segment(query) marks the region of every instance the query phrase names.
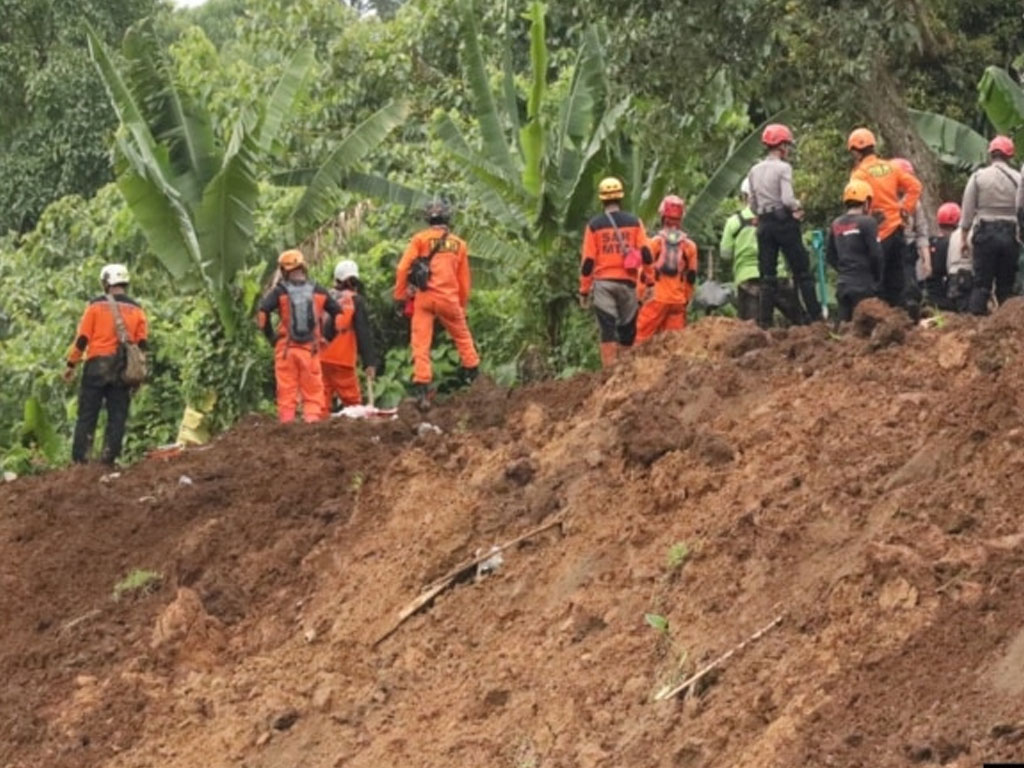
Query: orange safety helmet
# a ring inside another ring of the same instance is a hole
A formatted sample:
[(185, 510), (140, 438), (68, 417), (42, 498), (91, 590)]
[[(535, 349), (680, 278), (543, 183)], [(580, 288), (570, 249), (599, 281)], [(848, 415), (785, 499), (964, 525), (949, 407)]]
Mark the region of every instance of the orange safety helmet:
[(916, 176), (916, 172), (912, 162), (904, 158), (893, 158), (889, 160), (891, 164), (897, 167), (906, 173)]
[(848, 138), (847, 144), (848, 150), (863, 150), (876, 145), (876, 140), (874, 134), (869, 130), (865, 128), (858, 128), (851, 132)]
[(940, 227), (955, 227), (959, 225), (961, 217), (961, 208), (956, 202), (946, 202), (939, 206), (936, 216), (937, 222)]
[(620, 179), (613, 177), (607, 177), (600, 181), (598, 188), (598, 196), (601, 201), (613, 201), (622, 200), (624, 196), (624, 185)]
[(770, 148), (773, 148), (783, 144), (794, 144), (794, 138), (792, 133), (787, 125), (774, 123), (766, 126), (762, 133), (761, 140), (764, 145)]
[(847, 183), (844, 189), (841, 201), (845, 204), (855, 203), (856, 204), (863, 204), (872, 198), (872, 188), (868, 183), (858, 179), (854, 179)]
[(287, 273), (299, 268), (305, 268), (305, 261), (302, 252), (296, 249), (290, 249), (281, 253), (278, 260), (278, 265), (283, 273)]
[(1004, 135), (998, 135), (991, 140), (988, 146), (988, 151), (989, 155), (998, 153), (1003, 155), (1007, 158), (1013, 158), (1015, 151), (1013, 140), (1009, 137)]
[(658, 213), (662, 219), (681, 220), (685, 213), (685, 202), (681, 197), (674, 195), (667, 195), (661, 202), (659, 206)]

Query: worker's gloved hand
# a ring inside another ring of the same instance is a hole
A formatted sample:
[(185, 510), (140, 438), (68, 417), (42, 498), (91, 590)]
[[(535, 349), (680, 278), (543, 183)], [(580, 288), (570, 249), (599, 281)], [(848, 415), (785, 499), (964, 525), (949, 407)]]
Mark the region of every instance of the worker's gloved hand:
[(590, 294), (586, 293), (579, 293), (578, 297), (578, 301), (581, 308), (585, 309), (589, 309), (591, 305), (591, 299)]

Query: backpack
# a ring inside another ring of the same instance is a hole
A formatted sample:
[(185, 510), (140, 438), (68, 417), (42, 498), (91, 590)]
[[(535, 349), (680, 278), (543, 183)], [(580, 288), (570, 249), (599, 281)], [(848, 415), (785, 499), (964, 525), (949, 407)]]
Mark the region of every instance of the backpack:
[(426, 257), (417, 257), (413, 262), (409, 270), (408, 279), (409, 283), (419, 290), (426, 290), (431, 276), (430, 265), (431, 260), (446, 243), (447, 236), (447, 232), (435, 243)]
[(286, 330), (289, 340), (296, 343), (309, 343), (316, 339), (316, 322), (314, 300), (314, 284), (310, 281), (300, 284), (293, 284), (286, 281), (282, 284), (289, 300), (290, 317), (289, 324)]
[(120, 381), (127, 386), (132, 387), (138, 386), (145, 381), (147, 374), (146, 354), (136, 343), (130, 340), (119, 305), (113, 296), (108, 294), (107, 298), (110, 305), (114, 320), (118, 339), (118, 345), (116, 355), (115, 374)]
[(684, 244), (687, 240), (687, 235), (680, 229), (664, 229), (658, 234), (664, 245), (657, 261), (654, 266), (657, 274), (672, 277), (680, 275)]

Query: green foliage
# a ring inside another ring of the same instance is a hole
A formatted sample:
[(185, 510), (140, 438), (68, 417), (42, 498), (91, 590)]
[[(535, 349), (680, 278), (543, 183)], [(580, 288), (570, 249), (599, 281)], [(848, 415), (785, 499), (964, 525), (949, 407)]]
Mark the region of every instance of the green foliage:
[(672, 545), (668, 551), (666, 558), (666, 567), (673, 572), (679, 570), (689, 558), (691, 554), (690, 546), (683, 540)]
[(112, 598), (115, 602), (119, 602), (126, 595), (140, 594), (144, 595), (156, 591), (162, 582), (164, 575), (155, 571), (143, 569), (134, 569), (113, 586)]
[(670, 629), (668, 620), (664, 615), (649, 613), (645, 613), (644, 618), (645, 622), (656, 631), (667, 636)]

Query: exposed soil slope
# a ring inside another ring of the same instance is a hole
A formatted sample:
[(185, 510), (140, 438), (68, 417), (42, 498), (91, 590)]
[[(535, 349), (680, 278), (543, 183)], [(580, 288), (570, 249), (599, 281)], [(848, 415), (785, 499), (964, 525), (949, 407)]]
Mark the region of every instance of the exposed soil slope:
[[(412, 412), (393, 423), (281, 427), (254, 419), (204, 450), (135, 467), (109, 483), (90, 467), (18, 481), (0, 489), (0, 764), (13, 768), (250, 766), (597, 768), (970, 765), (1024, 757), (1024, 302), (1015, 300), (987, 320), (952, 318), (944, 329), (907, 329), (893, 313), (870, 305), (841, 339), (820, 328), (764, 333), (734, 321), (711, 319), (630, 355), (614, 372), (503, 393), (483, 382), (429, 415), (444, 434), (418, 434)], [(376, 646), (403, 606), (455, 564), (555, 516), (563, 523), (506, 552), (500, 569), (458, 584)], [(719, 656), (781, 614), (782, 624), (737, 654), (683, 697), (654, 703), (652, 694)], [(164, 579), (157, 589), (112, 601), (112, 586), (134, 568), (159, 570)], [(666, 617), (667, 631), (648, 626), (645, 613)]]

